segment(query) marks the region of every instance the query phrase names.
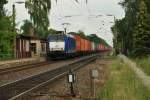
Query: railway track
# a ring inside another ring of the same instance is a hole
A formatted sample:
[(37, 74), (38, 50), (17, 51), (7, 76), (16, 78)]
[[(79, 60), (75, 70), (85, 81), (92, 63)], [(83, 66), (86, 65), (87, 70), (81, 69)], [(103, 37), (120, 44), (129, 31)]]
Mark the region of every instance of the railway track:
[(63, 66), (62, 66), (58, 68), (53, 70), (49, 70), (36, 75), (32, 76), (22, 79), (9, 83), (5, 84), (1, 86), (0, 87), (0, 100), (15, 100), (27, 94), (28, 93), (32, 92), (34, 90), (41, 88), (41, 87), (46, 85), (47, 84), (63, 75), (67, 74), (70, 69), (75, 71), (76, 70), (77, 70), (82, 67), (92, 62), (96, 59), (96, 56), (90, 56), (92, 57), (87, 57), (78, 61), (76, 61), (70, 64)]
[(47, 62), (49, 61), (45, 61), (43, 62), (35, 63), (22, 65), (17, 66), (3, 69), (0, 69), (0, 75), (6, 74), (11, 72), (15, 72), (28, 69), (37, 67), (41, 67), (41, 66), (50, 64), (55, 63), (55, 61)]

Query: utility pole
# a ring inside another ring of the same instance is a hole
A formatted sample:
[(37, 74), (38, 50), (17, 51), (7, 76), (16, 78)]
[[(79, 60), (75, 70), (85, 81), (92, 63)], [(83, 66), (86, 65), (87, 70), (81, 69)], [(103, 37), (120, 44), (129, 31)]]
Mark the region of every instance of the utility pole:
[[(12, 7), (12, 17), (13, 25), (12, 29), (13, 27), (12, 32), (15, 32), (16, 28), (15, 30), (15, 21), (16, 15), (15, 4), (13, 4)], [(14, 36), (13, 41), (13, 57), (16, 58), (16, 36)]]
[[(14, 2), (12, 6), (12, 19), (13, 25), (12, 29), (13, 27), (12, 32), (16, 32), (16, 27), (15, 29), (16, 25), (16, 12), (15, 3), (20, 4), (26, 3), (21, 1), (19, 2)], [(13, 57), (16, 58), (16, 37), (14, 37), (13, 40)]]
[(15, 4), (13, 4), (12, 7), (12, 17), (13, 23), (13, 27), (12, 31), (15, 32), (15, 19), (16, 15)]
[(16, 16), (16, 9), (15, 4), (22, 4), (26, 2), (20, 1), (16, 2), (14, 2), (12, 6), (12, 17), (13, 23), (13, 27), (12, 31), (15, 32), (15, 30), (16, 22), (15, 24), (16, 18), (15, 20)]

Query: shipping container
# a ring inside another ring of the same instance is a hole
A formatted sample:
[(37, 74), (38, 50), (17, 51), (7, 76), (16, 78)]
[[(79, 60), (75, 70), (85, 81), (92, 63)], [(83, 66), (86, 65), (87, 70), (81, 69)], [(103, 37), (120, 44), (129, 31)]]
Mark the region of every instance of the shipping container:
[(102, 50), (105, 50), (105, 47), (102, 43)]
[(93, 42), (89, 41), (89, 50), (92, 51), (92, 43)]
[(81, 37), (78, 35), (74, 35), (74, 38), (76, 42), (76, 51), (79, 52), (81, 51)]
[(102, 44), (100, 42), (99, 46), (99, 50), (102, 50)]
[(100, 42), (98, 45), (98, 50), (102, 50), (102, 47)]
[(91, 42), (91, 50), (94, 51), (95, 50), (95, 46), (94, 42)]
[(105, 49), (103, 44), (101, 43), (99, 46), (100, 51), (101, 50), (104, 50)]
[(91, 45), (91, 41), (87, 40), (88, 44), (88, 51), (89, 51), (93, 50), (91, 48), (92, 43)]
[(84, 40), (85, 44), (85, 51), (88, 51), (88, 42), (85, 38)]
[(85, 47), (84, 39), (81, 38), (81, 51), (84, 51), (85, 49), (85, 48), (84, 45)]
[(99, 44), (100, 43), (95, 43), (96, 51), (100, 50), (99, 49), (99, 46), (98, 48)]

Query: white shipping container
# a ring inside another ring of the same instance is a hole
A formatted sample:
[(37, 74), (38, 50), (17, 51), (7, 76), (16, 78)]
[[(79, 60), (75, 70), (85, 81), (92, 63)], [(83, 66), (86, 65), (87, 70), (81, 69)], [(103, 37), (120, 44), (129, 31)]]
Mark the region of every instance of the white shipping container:
[(92, 51), (96, 50), (95, 49), (95, 44), (96, 43), (92, 42)]

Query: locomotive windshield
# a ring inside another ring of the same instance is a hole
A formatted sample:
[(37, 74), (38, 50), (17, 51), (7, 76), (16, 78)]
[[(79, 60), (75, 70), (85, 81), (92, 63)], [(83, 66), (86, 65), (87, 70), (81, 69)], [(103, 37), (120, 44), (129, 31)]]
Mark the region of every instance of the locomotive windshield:
[(61, 35), (50, 35), (49, 40), (51, 42), (55, 42), (64, 41), (64, 37), (61, 33)]

